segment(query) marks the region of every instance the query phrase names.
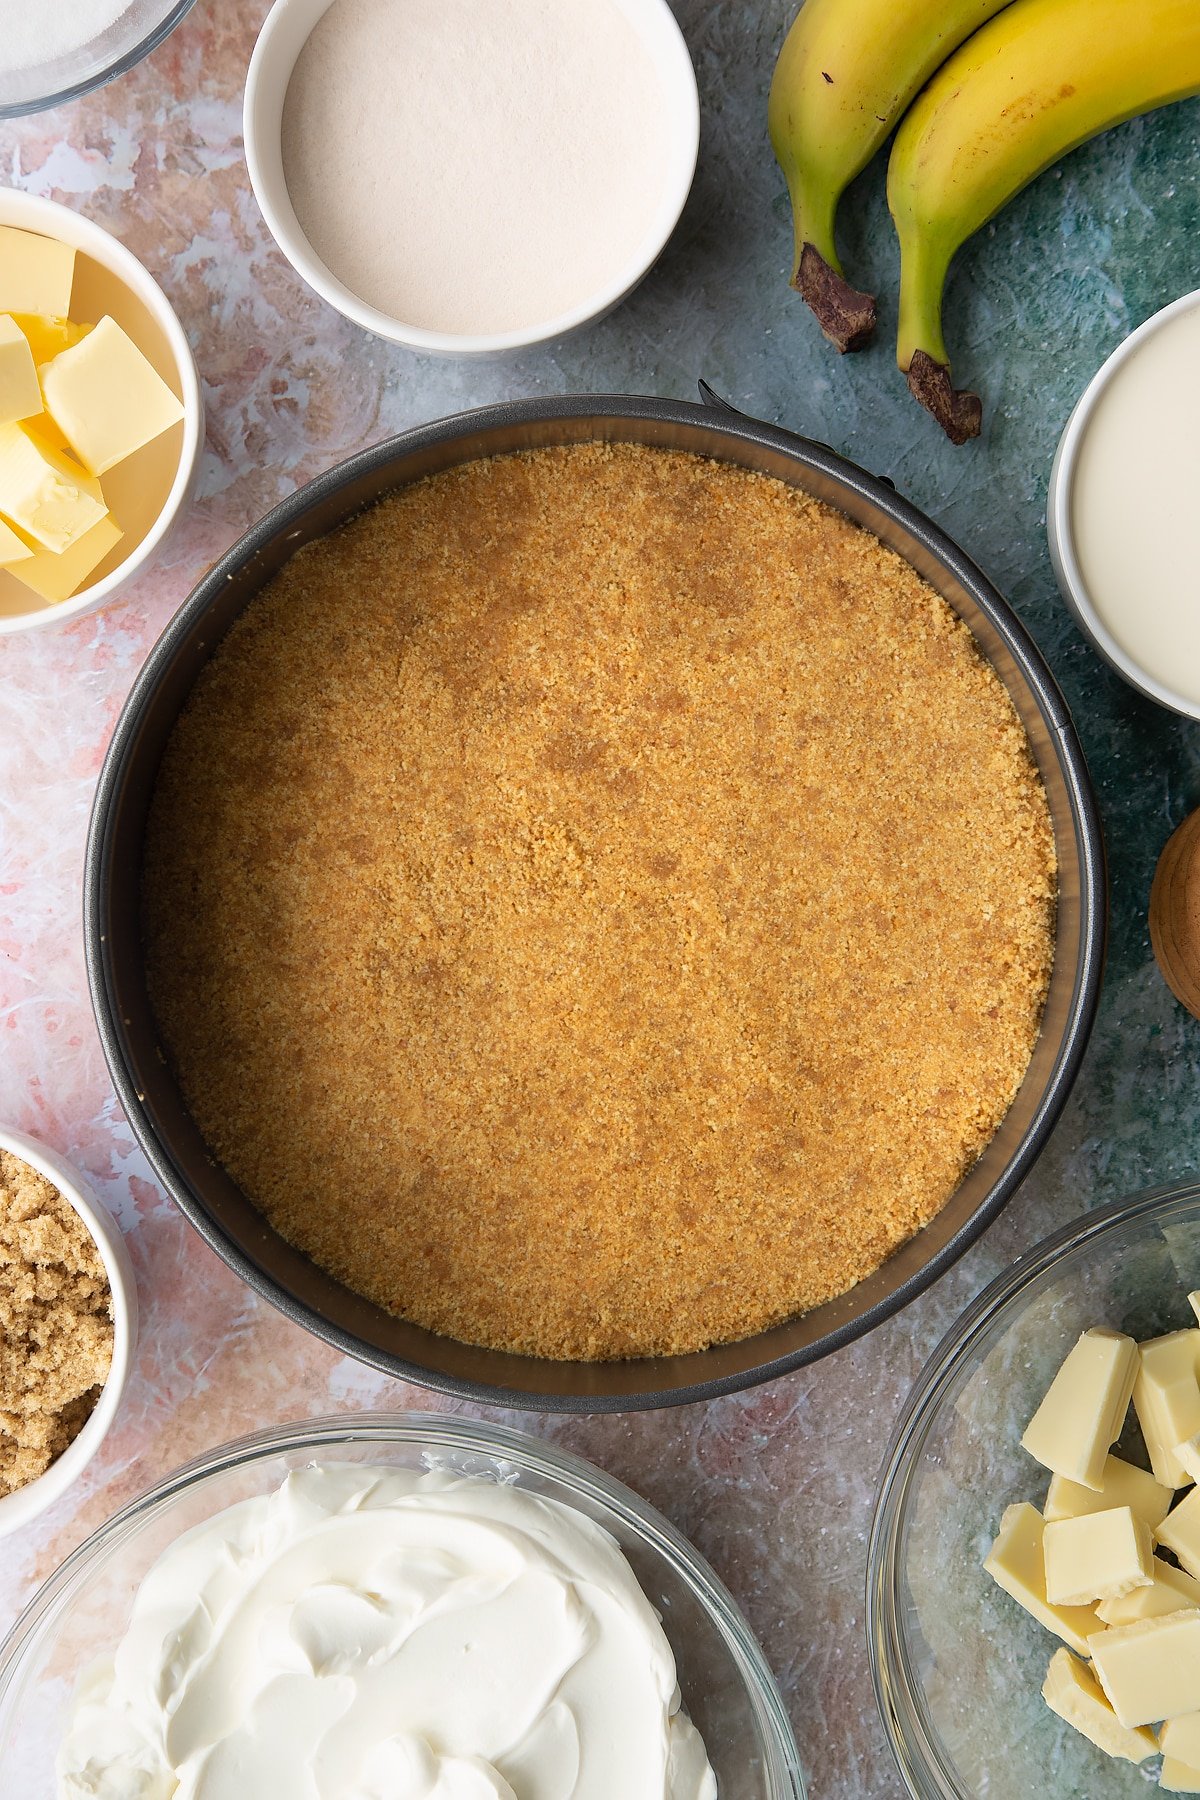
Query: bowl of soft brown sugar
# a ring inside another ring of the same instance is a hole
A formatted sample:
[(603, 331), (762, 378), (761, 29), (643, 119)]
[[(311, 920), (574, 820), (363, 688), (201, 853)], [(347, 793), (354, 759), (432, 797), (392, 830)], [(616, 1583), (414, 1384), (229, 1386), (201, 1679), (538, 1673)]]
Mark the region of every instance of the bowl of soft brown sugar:
[(578, 1410), (659, 1405), (728, 1391), (796, 1367), (857, 1337), (925, 1288), (993, 1219), (1043, 1147), (1076, 1073), (1095, 1007), (1104, 935), (1103, 850), (1083, 760), (1061, 696), (1018, 619), (967, 557), (884, 483), (789, 433), (680, 402), (598, 397), (509, 404), (423, 428), (352, 458), (273, 511), (213, 570), (165, 631), (130, 696), (99, 783), (87, 861), (86, 938), (96, 1014), (121, 1100), (158, 1175), (192, 1221), (233, 1268), (292, 1316), (344, 1350), (390, 1372), (478, 1400)]
[(47, 1147), (22, 1133), (0, 1129), (0, 1537), (24, 1525), (56, 1503), (96, 1454), (116, 1414), (130, 1372), (137, 1333), (137, 1297), (133, 1267), (117, 1224), (70, 1165)]

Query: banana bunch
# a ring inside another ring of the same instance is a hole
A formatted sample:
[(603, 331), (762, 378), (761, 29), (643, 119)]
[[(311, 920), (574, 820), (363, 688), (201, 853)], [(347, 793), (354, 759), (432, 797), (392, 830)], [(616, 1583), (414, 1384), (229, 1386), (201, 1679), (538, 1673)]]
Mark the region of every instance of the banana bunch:
[(874, 298), (853, 288), (842, 273), (834, 239), (840, 195), (899, 122), (888, 170), (888, 198), (901, 246), (901, 290), (897, 358), (912, 391), (957, 444), (979, 433), (982, 412), (977, 395), (954, 390), (942, 328), (942, 300), (948, 269), (957, 249), (1031, 180), (1069, 150), (1133, 115), (1200, 92), (1200, 0), (807, 0), (784, 42), (771, 87), (768, 129), (792, 199), (796, 251), (792, 280), (840, 351), (862, 348), (875, 326)]

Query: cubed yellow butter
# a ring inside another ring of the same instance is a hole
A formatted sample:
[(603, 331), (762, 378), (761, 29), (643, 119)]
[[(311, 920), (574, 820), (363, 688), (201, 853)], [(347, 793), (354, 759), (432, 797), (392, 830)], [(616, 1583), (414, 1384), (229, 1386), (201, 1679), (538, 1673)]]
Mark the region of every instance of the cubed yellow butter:
[(1156, 1556), (1152, 1562), (1153, 1581), (1147, 1586), (1135, 1588), (1121, 1598), (1101, 1601), (1096, 1608), (1098, 1617), (1107, 1625), (1118, 1626), (1192, 1607), (1200, 1609), (1200, 1584), (1188, 1574)]
[(1162, 1752), (1194, 1768), (1200, 1768), (1200, 1712), (1177, 1717), (1165, 1722), (1159, 1731), (1159, 1746)]
[(1165, 1791), (1188, 1793), (1200, 1793), (1200, 1769), (1190, 1766), (1176, 1758), (1164, 1755), (1159, 1774), (1158, 1786)]
[(1129, 1729), (1121, 1725), (1089, 1668), (1064, 1648), (1053, 1655), (1042, 1691), (1043, 1698), (1054, 1712), (1108, 1755), (1138, 1763), (1158, 1752), (1154, 1734), (1142, 1728)]
[(1157, 1533), (1158, 1543), (1173, 1552), (1189, 1574), (1200, 1579), (1200, 1489), (1193, 1489), (1159, 1526)]
[(1051, 1604), (1072, 1606), (1121, 1597), (1137, 1588), (1152, 1585), (1153, 1544), (1149, 1527), (1126, 1506), (1045, 1524), (1044, 1535), (1046, 1594)]
[(1052, 1477), (1043, 1510), (1047, 1523), (1126, 1505), (1154, 1531), (1167, 1513), (1174, 1498), (1174, 1490), (1157, 1482), (1152, 1474), (1110, 1453), (1105, 1462), (1099, 1490), (1093, 1490), (1057, 1474)]
[(10, 568), (9, 573), (47, 601), (60, 602), (73, 596), (86, 584), (93, 571), (122, 538), (123, 533), (112, 516), (108, 514), (60, 554), (39, 547), (28, 559)]
[(1189, 1485), (1192, 1479), (1178, 1458), (1175, 1447), (1200, 1432), (1200, 1330), (1194, 1328), (1175, 1332), (1144, 1342), (1140, 1347), (1139, 1364), (1133, 1390), (1133, 1400), (1155, 1477), (1162, 1483), (1176, 1488)]
[(0, 226), (0, 312), (67, 317), (70, 311), (75, 259), (75, 250), (55, 239), (14, 227)]
[(1122, 1724), (1130, 1728), (1200, 1710), (1200, 1611), (1187, 1610), (1105, 1630), (1088, 1638), (1088, 1647), (1096, 1676)]
[(11, 315), (29, 344), (35, 365), (39, 367), (82, 340), (92, 328), (89, 324), (76, 323), (66, 318), (47, 317), (34, 314), (19, 313)]
[(0, 313), (0, 425), (31, 417), (42, 412), (42, 398), (35, 364), (27, 339), (11, 317)]
[(0, 567), (6, 567), (29, 558), (33, 553), (30, 548), (10, 526), (0, 519)]
[(46, 408), (87, 471), (97, 478), (184, 417), (183, 405), (129, 337), (112, 319), (105, 316), (81, 342), (59, 354), (40, 371)]
[(0, 515), (49, 551), (61, 553), (104, 518), (107, 510), (98, 481), (89, 478), (71, 458), (57, 449), (37, 431), (35, 423), (23, 422), (0, 426)]
[(1084, 1333), (1066, 1357), (1021, 1440), (1023, 1447), (1047, 1468), (1087, 1488), (1100, 1491), (1109, 1449), (1121, 1432), (1137, 1368), (1137, 1344), (1128, 1336), (1097, 1327)]
[(983, 1566), (999, 1586), (1038, 1621), (1083, 1656), (1087, 1656), (1089, 1638), (1101, 1624), (1092, 1606), (1059, 1607), (1048, 1601), (1045, 1582), (1044, 1521), (1035, 1507), (1022, 1501), (1008, 1507), (1003, 1514), (999, 1533)]

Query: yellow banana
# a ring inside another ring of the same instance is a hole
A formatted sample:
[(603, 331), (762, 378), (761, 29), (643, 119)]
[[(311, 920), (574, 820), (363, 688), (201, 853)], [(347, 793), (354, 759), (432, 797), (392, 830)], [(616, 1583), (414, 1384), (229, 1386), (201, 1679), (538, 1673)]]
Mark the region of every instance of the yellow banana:
[(961, 42), (1011, 0), (806, 0), (787, 36), (776, 65), (768, 105), (768, 125), (773, 148), (787, 180), (793, 209), (795, 248), (792, 282), (814, 311), (824, 331), (841, 352), (863, 347), (875, 327), (874, 296), (856, 291), (843, 277), (835, 245), (835, 215), (842, 192), (881, 146), (921, 86)]
[(982, 413), (977, 395), (954, 391), (942, 328), (942, 299), (948, 268), (958, 248), (1024, 186), (1068, 151), (1116, 123), (1163, 104), (1200, 92), (1200, 0), (1018, 0), (968, 40), (937, 73), (903, 121), (892, 148), (888, 177), (888, 200), (901, 243), (901, 286), (897, 359), (916, 398), (933, 413), (956, 444), (978, 434)]

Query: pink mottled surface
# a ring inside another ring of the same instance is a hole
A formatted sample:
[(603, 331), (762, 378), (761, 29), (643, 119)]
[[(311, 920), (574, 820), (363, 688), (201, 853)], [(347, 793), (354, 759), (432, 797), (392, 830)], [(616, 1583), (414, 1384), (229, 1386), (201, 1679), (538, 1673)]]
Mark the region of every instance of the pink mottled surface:
[[(578, 340), (499, 365), (428, 362), (368, 338), (308, 294), (270, 242), (248, 186), (239, 132), (242, 78), (267, 0), (201, 0), (179, 31), (131, 76), (61, 111), (0, 128), (0, 180), (76, 207), (114, 232), (148, 264), (175, 303), (194, 347), (208, 403), (208, 447), (198, 504), (169, 554), (124, 604), (73, 624), (0, 640), (0, 1120), (41, 1137), (80, 1166), (122, 1222), (138, 1269), (143, 1324), (135, 1377), (114, 1434), (86, 1477), (50, 1517), (0, 1545), (0, 1632), (64, 1554), (112, 1511), (181, 1460), (254, 1426), (338, 1409), (446, 1404), (375, 1375), (320, 1345), (249, 1293), (195, 1237), (153, 1181), (113, 1098), (87, 999), (79, 924), (81, 859), (94, 779), (135, 670), (201, 570), (273, 502), (351, 451), (416, 422), (507, 395), (590, 389), (688, 394), (703, 373), (753, 411), (795, 417), (798, 392), (820, 432), (883, 468), (861, 436), (894, 405), (897, 445), (918, 435), (904, 395), (859, 410), (849, 385), (785, 293), (787, 234), (780, 187), (761, 131), (764, 91), (792, 0), (733, 7), (700, 0), (676, 3), (700, 76), (706, 130), (697, 185), (674, 243), (644, 287), (611, 318)], [(577, 1448), (660, 1505), (715, 1563), (760, 1635), (792, 1710), (815, 1796), (873, 1800), (900, 1791), (871, 1698), (862, 1620), (866, 1538), (876, 1475), (903, 1395), (926, 1354), (969, 1296), (1019, 1249), (1078, 1209), (1109, 1109), (1092, 1130), (1073, 1109), (1038, 1172), (995, 1229), (939, 1287), (869, 1339), (809, 1370), (738, 1398), (651, 1416), (516, 1421)], [(1166, 1016), (1170, 1003), (1135, 956), (1145, 1013)], [(953, 491), (970, 499), (988, 464), (953, 463)]]

